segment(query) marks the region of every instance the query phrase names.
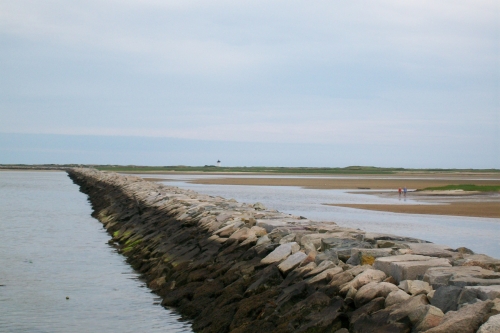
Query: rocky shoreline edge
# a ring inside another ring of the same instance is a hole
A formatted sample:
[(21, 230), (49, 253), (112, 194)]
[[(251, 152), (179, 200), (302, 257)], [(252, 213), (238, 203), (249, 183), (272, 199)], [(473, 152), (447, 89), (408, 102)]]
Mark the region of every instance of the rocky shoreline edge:
[(466, 248), (453, 249), (409, 237), (372, 233), (338, 226), (334, 223), (321, 223), (267, 209), (261, 204), (247, 204), (146, 181), (138, 177), (106, 173), (86, 168), (74, 168), (67, 171), (69, 176), (90, 199), (94, 215), (112, 236), (112, 240), (134, 268), (143, 274), (149, 288), (163, 298), (162, 306), (175, 308), (183, 315), (192, 320), (195, 332), (384, 332), (478, 332), (483, 333), (500, 332), (500, 260), (474, 253)]

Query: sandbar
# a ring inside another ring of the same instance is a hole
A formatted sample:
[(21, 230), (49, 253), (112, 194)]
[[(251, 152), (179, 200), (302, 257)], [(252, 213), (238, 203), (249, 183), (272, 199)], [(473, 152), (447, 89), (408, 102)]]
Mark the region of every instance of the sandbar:
[(500, 218), (500, 202), (496, 201), (488, 202), (462, 202), (445, 203), (436, 205), (420, 204), (422, 205), (398, 204), (326, 204), (329, 205), (368, 210), (394, 212), (394, 213), (417, 214), (445, 215), (458, 216), (480, 217), (495, 218)]

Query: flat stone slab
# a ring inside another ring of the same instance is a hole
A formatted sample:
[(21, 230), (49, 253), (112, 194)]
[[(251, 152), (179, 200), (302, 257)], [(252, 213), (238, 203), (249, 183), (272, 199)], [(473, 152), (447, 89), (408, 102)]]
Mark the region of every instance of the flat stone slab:
[(264, 258), (261, 261), (262, 264), (271, 264), (282, 260), (286, 258), (292, 253), (292, 248), (295, 246), (293, 245), (298, 246), (298, 244), (294, 242), (290, 242), (292, 243), (288, 243), (280, 245)]
[(424, 280), (430, 284), (436, 289), (441, 286), (451, 285), (460, 287), (481, 285), (485, 286), (490, 285), (500, 285), (500, 273), (495, 272), (475, 266), (455, 266), (453, 267), (447, 267), (431, 268), (424, 274)]
[(492, 285), (490, 286), (467, 286), (463, 288), (460, 296), (459, 303), (466, 303), (473, 302), (477, 299), (484, 301), (489, 300), (493, 300), (500, 297), (500, 285)]
[(399, 283), (404, 280), (418, 280), (424, 275), (429, 268), (434, 267), (452, 267), (448, 259), (440, 258), (433, 258), (428, 256), (412, 255), (400, 255), (402, 256), (397, 256), (377, 258), (373, 266), (374, 268), (382, 271), (391, 276)]
[(374, 249), (368, 248), (355, 248), (351, 250), (351, 256), (346, 263), (353, 265), (366, 265), (364, 264), (372, 265), (376, 258), (382, 257), (386, 257), (391, 256), (395, 254), (393, 248), (372, 248)]
[(473, 255), (468, 255), (464, 256), (464, 259), (456, 261), (456, 264), (460, 266), (477, 266), (497, 272), (500, 272), (500, 260), (491, 257), (483, 254), (475, 254)]
[(312, 276), (314, 276), (328, 269), (336, 267), (336, 264), (333, 262), (328, 260), (324, 260), (315, 268), (304, 276), (306, 278)]
[(263, 228), (269, 233), (274, 229), (278, 227), (285, 227), (289, 224), (288, 223), (282, 220), (259, 219), (257, 219), (256, 225)]
[(299, 251), (291, 255), (284, 261), (278, 265), (278, 269), (283, 273), (286, 274), (298, 266), (307, 256), (305, 253)]
[(390, 269), (390, 265), (394, 262), (413, 261), (426, 261), (432, 259), (432, 257), (419, 255), (406, 254), (404, 255), (398, 255), (389, 257), (377, 258), (372, 266), (376, 269), (378, 269), (388, 273)]
[(452, 251), (450, 247), (444, 245), (440, 245), (432, 243), (406, 243), (412, 254), (421, 255), (444, 258), (448, 257), (452, 257), (456, 255), (456, 253)]
[(419, 280), (404, 280), (399, 284), (399, 288), (405, 291), (405, 292), (414, 296), (416, 295), (423, 294), (427, 295), (431, 290), (432, 292), (432, 288), (429, 283)]

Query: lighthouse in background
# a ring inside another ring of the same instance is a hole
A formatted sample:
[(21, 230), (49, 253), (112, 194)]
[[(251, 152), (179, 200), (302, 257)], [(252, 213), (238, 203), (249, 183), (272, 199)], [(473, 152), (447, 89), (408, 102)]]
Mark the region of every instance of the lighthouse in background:
[(217, 167), (220, 167), (221, 166), (221, 162), (219, 159), (217, 162)]

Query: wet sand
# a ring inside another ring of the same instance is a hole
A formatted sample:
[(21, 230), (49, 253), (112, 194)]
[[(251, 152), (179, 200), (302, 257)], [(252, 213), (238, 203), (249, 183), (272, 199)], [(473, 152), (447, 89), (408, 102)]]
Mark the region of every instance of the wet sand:
[(417, 214), (445, 215), (458, 216), (481, 217), (496, 218), (500, 218), (500, 201), (490, 202), (461, 202), (446, 203), (435, 205), (425, 205), (393, 204), (389, 205), (383, 204), (327, 204), (329, 205), (368, 210), (394, 212), (394, 213)]
[(409, 176), (399, 176), (395, 175), (385, 176), (390, 179), (383, 178), (384, 176), (366, 176), (364, 179), (362, 175), (351, 178), (315, 178), (311, 177), (297, 178), (223, 178), (197, 179), (188, 182), (198, 184), (238, 185), (277, 186), (295, 186), (312, 189), (371, 189), (382, 190), (403, 188), (405, 186), (409, 189), (421, 189), (431, 187), (466, 184), (483, 185), (500, 185), (500, 177), (497, 175), (488, 175), (474, 176), (468, 175), (462, 179), (457, 179), (450, 177), (442, 180), (441, 176), (434, 176), (441, 179), (431, 179), (432, 175), (422, 179), (412, 178)]

